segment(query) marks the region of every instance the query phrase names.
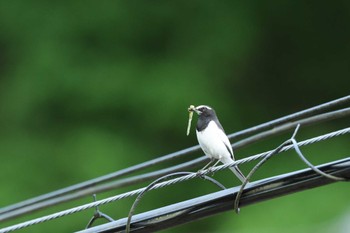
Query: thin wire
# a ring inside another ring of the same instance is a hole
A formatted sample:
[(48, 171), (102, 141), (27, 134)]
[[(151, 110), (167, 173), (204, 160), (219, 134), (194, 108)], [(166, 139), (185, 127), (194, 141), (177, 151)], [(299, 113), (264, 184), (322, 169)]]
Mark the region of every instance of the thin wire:
[(145, 194), (148, 191), (158, 183), (159, 183), (164, 180), (171, 178), (169, 177), (180, 176), (185, 176), (190, 174), (194, 174), (199, 178), (210, 181), (211, 182), (216, 185), (222, 189), (226, 189), (226, 187), (216, 180), (208, 176), (204, 175), (205, 176), (199, 175), (197, 174), (199, 173), (187, 172), (178, 172), (176, 173), (168, 174), (164, 176), (159, 178), (152, 182), (139, 194), (138, 195), (129, 211), (126, 227), (126, 233), (129, 233), (130, 231), (130, 226), (131, 220), (135, 210), (139, 203), (141, 199)]
[(291, 139), (290, 139), (293, 144), (293, 146), (295, 150), (299, 156), (300, 159), (306, 164), (315, 172), (322, 176), (326, 177), (326, 178), (335, 180), (336, 181), (344, 181), (348, 180), (346, 178), (334, 176), (323, 172), (321, 170), (314, 166), (308, 161), (302, 153), (297, 143), (297, 142), (293, 136)]
[[(192, 199), (186, 200), (141, 213), (134, 216), (132, 232), (153, 232), (162, 230), (181, 225), (182, 224), (192, 222), (202, 218), (221, 213), (225, 211), (232, 210), (232, 203), (239, 187), (233, 187), (226, 190), (223, 190), (200, 196)], [(315, 188), (334, 183), (335, 181), (320, 175), (308, 168), (258, 180), (251, 182), (242, 200), (242, 206), (247, 206), (286, 195), (305, 190), (305, 188), (310, 189)], [(328, 174), (332, 174), (350, 179), (350, 157), (349, 157), (319, 165), (316, 167)], [(77, 231), (81, 233), (125, 232), (127, 218), (121, 218), (111, 223), (106, 223), (87, 230)]]
[(14, 210), (8, 213), (0, 214), (0, 222), (29, 213), (65, 202), (83, 197), (92, 194), (127, 186), (145, 181), (156, 178), (160, 176), (178, 171), (188, 170), (193, 168), (201, 161), (203, 161), (207, 158), (203, 156), (196, 159), (180, 164), (167, 168), (162, 169), (133, 177), (126, 178), (119, 180), (114, 181), (110, 183), (104, 184), (97, 187), (92, 187), (88, 188), (72, 193), (50, 199), (37, 203), (35, 203), (29, 206)]
[(287, 140), (277, 147), (273, 152), (269, 154), (259, 161), (249, 173), (241, 186), (239, 191), (236, 196), (234, 203), (234, 209), (237, 214), (240, 212), (239, 205), (240, 199), (244, 189), (246, 185), (254, 173), (269, 159), (274, 155), (278, 153), (284, 146), (292, 144), (294, 149), (295, 150), (297, 154), (304, 163), (315, 172), (324, 177), (335, 180), (336, 181), (343, 181), (348, 180), (342, 177), (337, 177), (323, 172), (309, 162), (302, 153), (295, 138), (298, 131), (300, 127), (300, 124), (298, 124), (291, 138)]
[[(262, 158), (262, 160), (260, 160), (258, 164), (256, 164), (254, 168), (251, 170), (242, 184), (239, 191), (236, 196), (234, 204), (234, 209), (237, 214), (239, 214), (240, 210), (239, 206), (239, 202), (244, 189), (247, 184), (250, 180), (250, 179), (257, 170), (269, 159), (274, 155), (280, 153), (284, 147), (285, 147), (290, 144), (290, 140), (288, 140), (284, 142), (275, 149)], [(297, 128), (295, 132), (296, 132), (298, 128)]]
[(338, 99), (321, 104), (289, 115), (258, 125), (254, 127), (248, 128), (244, 130), (228, 135), (229, 139), (235, 140), (234, 139), (257, 133), (258, 132), (271, 128), (275, 127), (282, 124), (289, 122), (292, 122), (296, 120), (318, 114), (328, 109), (344, 104), (350, 103), (350, 95), (349, 95)]
[[(42, 209), (85, 196), (127, 186), (154, 179), (170, 173), (191, 169), (208, 160), (207, 156), (201, 156), (201, 157), (170, 167), (163, 169), (118, 180), (112, 181), (108, 183), (90, 187), (86, 187), (69, 194), (59, 195), (56, 197), (52, 197), (45, 200), (22, 206), (16, 209), (10, 210), (2, 214), (0, 213), (0, 222)], [(321, 114), (293, 122), (287, 123), (281, 126), (276, 127), (270, 130), (259, 133), (255, 135), (232, 144), (232, 147), (236, 150), (271, 136), (286, 132), (293, 128), (298, 124), (302, 124), (304, 127), (313, 124), (348, 116), (350, 113), (350, 107), (338, 110)]]
[[(179, 158), (187, 154), (201, 150), (198, 145), (163, 156), (157, 158), (128, 168), (80, 183), (33, 198), (11, 205), (4, 207), (0, 209), (0, 214), (5, 213), (41, 202), (47, 200), (77, 191), (82, 189), (96, 186), (98, 184), (112, 180), (149, 167), (160, 163)], [(233, 140), (259, 132), (271, 128), (278, 126), (284, 123), (294, 121), (301, 118), (317, 114), (329, 109), (345, 104), (350, 103), (350, 95), (318, 105), (274, 120), (228, 135), (229, 139)]]
[(244, 139), (237, 142), (232, 145), (234, 149), (238, 149), (262, 140), (267, 138), (273, 135), (277, 135), (288, 131), (294, 128), (299, 124), (303, 126), (303, 127), (323, 122), (340, 118), (345, 117), (350, 115), (350, 107), (346, 108), (345, 108), (338, 110), (321, 114), (304, 119), (298, 120), (294, 122), (290, 122), (285, 124), (257, 134), (253, 136)]
[[(119, 200), (139, 194), (145, 190), (145, 188), (141, 188), (136, 190), (135, 190), (111, 197), (98, 201), (83, 205), (42, 217), (11, 226), (6, 228), (0, 229), (0, 233), (4, 233), (9, 232), (27, 227), (33, 225), (51, 220), (68, 215), (88, 209), (92, 208), (112, 202)], [(335, 137), (346, 134), (350, 133), (350, 127), (343, 129), (326, 134), (299, 142), (297, 146), (304, 146), (308, 145)], [(262, 153), (243, 159), (234, 162), (230, 164), (221, 165), (202, 172), (205, 174), (222, 170), (232, 166), (250, 162), (264, 157), (273, 152), (272, 150)], [(152, 187), (150, 190), (153, 190), (165, 187), (166, 186), (192, 179), (197, 177), (196, 173), (177, 178), (160, 183)], [(293, 145), (285, 146), (279, 153), (292, 149)]]

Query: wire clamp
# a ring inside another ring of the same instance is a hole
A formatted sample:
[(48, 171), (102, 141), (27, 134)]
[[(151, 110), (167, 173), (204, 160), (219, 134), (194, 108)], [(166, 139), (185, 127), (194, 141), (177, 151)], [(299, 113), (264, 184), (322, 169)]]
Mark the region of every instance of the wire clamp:
[[(105, 214), (100, 211), (98, 205), (97, 207), (96, 205), (94, 214), (93, 216), (88, 223), (85, 229), (86, 229), (90, 228), (95, 221), (96, 220), (100, 218), (103, 218), (110, 222), (115, 221), (115, 220), (106, 214)], [(93, 194), (93, 199), (95, 203), (97, 201), (96, 196), (96, 194)]]

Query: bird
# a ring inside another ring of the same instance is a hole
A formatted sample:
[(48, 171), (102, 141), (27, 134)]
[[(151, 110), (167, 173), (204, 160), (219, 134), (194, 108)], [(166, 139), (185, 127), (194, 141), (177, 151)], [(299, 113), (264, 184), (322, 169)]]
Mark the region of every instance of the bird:
[[(196, 133), (199, 144), (206, 156), (210, 157), (210, 162), (199, 171), (201, 171), (205, 169), (216, 160), (218, 160), (212, 167), (216, 166), (220, 162), (224, 164), (230, 164), (235, 160), (231, 144), (218, 118), (214, 109), (206, 105), (200, 105), (196, 107), (192, 106), (189, 109), (189, 111), (193, 111), (198, 114), (198, 118), (196, 128)], [(229, 167), (232, 172), (237, 176), (242, 183), (244, 182), (246, 178), (240, 170), (236, 164), (235, 166)]]

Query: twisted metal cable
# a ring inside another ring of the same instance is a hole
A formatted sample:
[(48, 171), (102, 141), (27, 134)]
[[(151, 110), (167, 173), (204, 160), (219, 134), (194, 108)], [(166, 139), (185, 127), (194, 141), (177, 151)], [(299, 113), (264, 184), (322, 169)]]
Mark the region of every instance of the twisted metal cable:
[[(0, 209), (0, 222), (24, 215), (45, 208), (93, 194), (102, 192), (139, 183), (145, 181), (155, 179), (165, 175), (180, 171), (191, 169), (208, 159), (206, 156), (202, 156), (184, 163), (155, 171), (127, 178), (116, 180), (109, 183), (99, 184), (97, 183), (103, 183), (102, 179), (95, 183), (97, 186), (82, 187), (75, 189), (74, 193), (67, 192), (64, 194), (60, 192), (71, 188), (74, 186), (72, 186), (33, 198)], [(236, 150), (247, 146), (258, 141), (262, 140), (271, 136), (290, 131), (294, 127), (299, 124), (306, 126), (313, 124), (336, 119), (348, 116), (350, 116), (350, 107), (324, 113), (304, 119), (290, 122), (280, 126), (276, 125), (275, 126), (271, 125), (271, 129), (265, 131), (244, 139), (232, 144), (232, 147)], [(134, 168), (130, 167), (116, 172), (120, 175), (126, 172), (131, 173)], [(147, 164), (151, 161), (148, 161), (135, 166), (143, 167), (143, 164)], [(89, 182), (101, 178), (96, 178), (83, 183), (87, 184)], [(170, 154), (175, 154), (179, 152), (175, 152)], [(163, 156), (158, 159), (162, 160)]]
[[(42, 217), (1, 229), (0, 228), (0, 233), (4, 233), (13, 231), (21, 229), (26, 227), (44, 222), (58, 218), (85, 210), (91, 208), (106, 204), (142, 193), (146, 188), (142, 188), (131, 191), (111, 197), (98, 201), (83, 205)], [(216, 172), (227, 168), (232, 166), (250, 162), (264, 157), (273, 152), (273, 150), (265, 152), (255, 155), (239, 160), (235, 161), (230, 164), (221, 165), (202, 172), (200, 173), (203, 175), (213, 172)], [(350, 133), (350, 127), (339, 130), (299, 142), (297, 146), (304, 146), (308, 145), (346, 134)], [(150, 190), (153, 190), (161, 188), (198, 177), (199, 176), (195, 173), (180, 177), (160, 183), (152, 187)], [(287, 151), (293, 148), (293, 145), (289, 145), (282, 148), (279, 153)]]
[[(200, 149), (199, 145), (197, 145), (192, 147), (168, 154), (146, 162), (112, 173), (90, 180), (77, 184), (39, 196), (8, 206), (0, 208), (0, 214), (8, 213), (14, 210), (24, 208), (28, 206), (68, 194), (83, 189), (115, 179), (126, 175), (149, 167), (160, 163), (181, 157), (192, 152), (199, 151)], [(312, 107), (286, 116), (242, 130), (229, 135), (227, 136), (232, 140), (236, 140), (239, 138), (263, 131), (267, 129), (276, 127), (288, 122), (292, 122), (297, 120), (324, 112), (335, 107), (350, 103), (350, 95), (342, 97), (313, 107)], [(245, 141), (240, 144), (246, 143)]]

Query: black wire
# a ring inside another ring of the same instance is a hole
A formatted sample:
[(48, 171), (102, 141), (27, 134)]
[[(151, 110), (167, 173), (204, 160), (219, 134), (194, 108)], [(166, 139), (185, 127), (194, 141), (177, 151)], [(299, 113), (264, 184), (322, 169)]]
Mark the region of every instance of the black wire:
[[(95, 187), (88, 187), (66, 195), (56, 197), (16, 209), (0, 215), (0, 222), (42, 209), (85, 196), (97, 193), (138, 183), (157, 178), (164, 175), (175, 172), (193, 168), (207, 160), (207, 157), (203, 156), (194, 160), (180, 164), (171, 167), (148, 173), (139, 175), (132, 177), (119, 180), (107, 184), (103, 184)], [(268, 131), (264, 132), (243, 140), (237, 143), (233, 144), (233, 146), (236, 150), (273, 135), (288, 131), (292, 128), (301, 123), (306, 126), (315, 123), (319, 123), (323, 121), (330, 120), (350, 115), (350, 108), (346, 108), (344, 109), (322, 114), (312, 117), (284, 125)]]
[(241, 137), (245, 137), (265, 130), (271, 128), (281, 125), (285, 123), (292, 122), (297, 120), (303, 118), (319, 114), (335, 107), (350, 103), (350, 95), (349, 95), (338, 99), (321, 104), (304, 110), (299, 112), (282, 117), (253, 127), (243, 130), (237, 132), (232, 134), (228, 135), (229, 139), (235, 140), (236, 139)]
[[(135, 215), (131, 223), (133, 227), (130, 232), (152, 232), (168, 228), (182, 224), (198, 220), (198, 219), (233, 209), (235, 197), (239, 191), (239, 186), (227, 189), (163, 207)], [(252, 182), (247, 185), (243, 193), (241, 200), (241, 207), (253, 204), (278, 197), (297, 192), (337, 182), (314, 172), (311, 168), (306, 168), (298, 171), (272, 177), (257, 181)], [(350, 179), (350, 156), (348, 158), (317, 166), (318, 169), (325, 173), (340, 177)], [(110, 223), (108, 223), (85, 230), (80, 231), (77, 233), (91, 233), (124, 232), (127, 222), (127, 218), (123, 218)]]
[[(102, 191), (113, 188), (125, 186), (127, 184), (131, 184), (157, 177), (156, 172), (148, 176), (130, 180), (125, 179), (122, 183), (117, 181), (114, 185), (106, 185), (99, 188), (94, 186), (118, 178), (149, 167), (157, 164), (177, 158), (199, 150), (200, 146), (193, 146), (146, 162), (112, 173), (90, 180), (74, 185), (26, 200), (0, 209), (0, 215), (7, 213), (8, 217), (4, 218), (2, 217), (0, 221), (6, 220), (50, 206)], [(335, 107), (346, 103), (350, 103), (350, 95), (298, 112), (254, 127), (253, 127), (228, 135), (230, 139), (234, 139), (256, 133), (266, 129), (275, 127), (284, 123), (322, 112)], [(233, 145), (236, 150), (237, 149), (261, 139), (274, 134), (271, 130), (265, 135), (258, 135), (242, 141)], [(201, 163), (207, 160), (205, 157), (201, 157), (193, 162), (192, 161), (182, 164), (182, 169), (186, 167), (186, 166), (191, 167)], [(339, 116), (345, 112), (348, 114), (348, 109), (343, 109), (335, 115)], [(79, 193), (66, 197), (63, 195), (79, 191)], [(282, 127), (279, 132), (283, 132), (289, 129), (288, 127)], [(160, 171), (158, 176), (164, 175)], [(288, 126), (291, 128), (294, 126)]]
[(334, 111), (321, 114), (304, 119), (295, 121), (296, 122), (289, 122), (285, 124), (263, 132), (259, 133), (255, 135), (239, 141), (233, 144), (232, 145), (235, 150), (240, 149), (246, 146), (262, 140), (272, 136), (275, 136), (288, 131), (294, 128), (299, 124), (303, 126), (303, 127), (313, 125), (319, 123), (337, 119), (340, 118), (346, 117), (350, 115), (350, 107)]

